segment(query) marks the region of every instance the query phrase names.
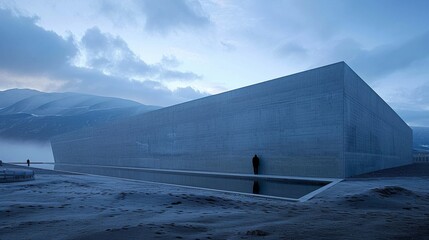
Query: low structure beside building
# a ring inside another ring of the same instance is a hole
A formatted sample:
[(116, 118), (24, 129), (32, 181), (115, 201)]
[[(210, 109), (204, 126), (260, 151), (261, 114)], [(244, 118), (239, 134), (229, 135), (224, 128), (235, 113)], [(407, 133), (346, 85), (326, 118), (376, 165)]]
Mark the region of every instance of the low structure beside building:
[(429, 152), (414, 152), (413, 155), (413, 162), (418, 163), (429, 163)]

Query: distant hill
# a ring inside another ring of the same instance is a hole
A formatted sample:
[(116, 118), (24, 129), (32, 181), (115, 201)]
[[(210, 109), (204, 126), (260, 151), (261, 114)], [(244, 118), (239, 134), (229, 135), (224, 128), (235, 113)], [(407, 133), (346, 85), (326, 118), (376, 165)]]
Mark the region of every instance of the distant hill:
[(41, 92), (35, 90), (27, 89), (11, 89), (4, 91), (0, 91), (0, 108), (4, 108), (9, 106), (24, 99), (32, 96), (41, 94)]
[(128, 117), (160, 108), (161, 107), (144, 105), (137, 102), (123, 99), (75, 93), (47, 93), (26, 89), (11, 89), (4, 91), (0, 91), (0, 138), (5, 139), (47, 141), (53, 136), (85, 127), (98, 125)]
[(429, 152), (429, 127), (412, 127), (413, 131), (413, 147), (415, 151), (425, 152)]

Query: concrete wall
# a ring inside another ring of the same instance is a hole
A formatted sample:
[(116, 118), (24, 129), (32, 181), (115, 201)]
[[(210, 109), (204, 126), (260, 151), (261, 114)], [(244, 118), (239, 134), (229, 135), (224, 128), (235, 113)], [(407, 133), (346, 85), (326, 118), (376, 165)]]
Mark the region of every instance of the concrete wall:
[(345, 176), (350, 176), (358, 174), (412, 163), (412, 130), (363, 80), (351, 69), (345, 64), (344, 81), (344, 138)]
[(68, 163), (106, 165), (234, 173), (253, 173), (251, 161), (254, 154), (259, 154), (261, 161), (260, 174), (340, 178), (366, 172), (404, 164), (411, 162), (411, 130), (381, 98), (354, 73), (345, 63), (341, 62), (220, 94), (162, 109), (140, 115), (131, 119), (97, 128), (86, 129), (61, 136), (51, 140), (56, 163)]
[(56, 162), (133, 166), (153, 168), (240, 173), (253, 173), (251, 159), (255, 153), (261, 157), (260, 174), (324, 177), (342, 177), (344, 168), (342, 151), (343, 147), (343, 64), (339, 63), (262, 83), (147, 113), (126, 121), (108, 126), (71, 133), (54, 139), (52, 145)]

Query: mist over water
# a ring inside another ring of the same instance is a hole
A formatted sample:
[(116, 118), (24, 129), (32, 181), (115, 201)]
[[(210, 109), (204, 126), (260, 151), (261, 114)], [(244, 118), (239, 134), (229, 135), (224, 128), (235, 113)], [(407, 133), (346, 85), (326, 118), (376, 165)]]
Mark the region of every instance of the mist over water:
[(13, 141), (0, 138), (0, 159), (4, 162), (20, 162), (25, 163), (28, 158), (33, 162), (54, 162), (54, 160), (50, 142), (41, 142), (19, 141)]

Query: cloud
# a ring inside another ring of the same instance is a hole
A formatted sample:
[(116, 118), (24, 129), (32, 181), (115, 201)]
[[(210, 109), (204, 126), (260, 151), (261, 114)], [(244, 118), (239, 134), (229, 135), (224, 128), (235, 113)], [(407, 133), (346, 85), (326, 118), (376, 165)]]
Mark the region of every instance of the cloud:
[(289, 42), (285, 44), (284, 44), (278, 48), (276, 52), (279, 56), (286, 57), (305, 57), (307, 54), (307, 49), (300, 45), (294, 42)]
[(137, 1), (146, 17), (145, 27), (147, 31), (162, 33), (167, 33), (174, 30), (182, 28), (202, 28), (207, 26), (210, 22), (209, 16), (204, 11), (199, 1), (193, 0), (161, 0), (155, 1), (149, 0)]
[(331, 51), (331, 55), (335, 55), (335, 56), (340, 59), (336, 59), (336, 61), (341, 61), (345, 60), (349, 62), (353, 61), (357, 56), (362, 55), (365, 50), (362, 47), (356, 40), (349, 38), (344, 38), (346, 39), (341, 39), (333, 48)]
[(237, 48), (233, 43), (225, 41), (220, 41), (220, 43), (222, 47), (225, 51), (231, 52), (236, 50)]
[[(185, 95), (179, 90), (178, 92), (170, 90), (166, 86), (159, 82), (150, 80), (142, 81), (116, 76), (112, 76), (106, 75), (97, 70), (93, 69), (78, 67), (71, 67), (59, 70), (56, 75), (59, 77), (69, 79), (73, 79), (66, 82), (62, 89), (69, 91), (108, 96), (123, 98), (133, 100), (147, 104), (165, 106), (174, 104), (205, 96), (208, 95), (190, 87), (187, 87), (187, 95)], [(195, 97), (193, 98), (186, 98), (188, 97)]]
[(396, 111), (401, 118), (403, 118), (406, 123), (410, 126), (415, 126), (428, 127), (429, 125), (429, 110), (414, 110), (398, 109), (400, 110), (396, 110)]
[(160, 64), (164, 67), (170, 68), (174, 68), (178, 67), (181, 63), (180, 62), (176, 57), (172, 55), (166, 56), (164, 55), (161, 60)]
[[(416, 102), (417, 103), (421, 105), (427, 110), (429, 111), (429, 83), (419, 87), (413, 92), (412, 92), (410, 97), (412, 97)], [(429, 115), (428, 116), (429, 118)]]
[(202, 77), (192, 72), (185, 72), (173, 70), (164, 70), (159, 74), (158, 79), (160, 79), (162, 81), (188, 81), (193, 80), (202, 79)]
[(166, 34), (180, 30), (199, 29), (203, 29), (211, 24), (210, 18), (207, 12), (205, 12), (199, 0), (159, 0), (155, 1), (149, 0), (133, 0), (123, 1), (103, 0), (98, 5), (98, 11), (117, 26), (123, 26), (127, 24), (135, 26), (143, 25), (145, 30), (152, 33)]
[[(25, 17), (13, 14), (8, 10), (0, 9), (0, 33), (2, 37), (0, 43), (0, 78), (8, 78), (0, 81), (0, 87), (8, 86), (13, 82), (19, 82), (20, 87), (30, 86), (39, 90), (70, 91), (131, 99), (147, 104), (166, 106), (194, 99), (189, 97), (201, 97), (207, 95), (190, 87), (182, 87), (186, 89), (170, 90), (161, 81), (188, 81), (201, 78), (196, 74), (188, 71), (184, 72), (168, 68), (172, 66), (176, 67), (180, 63), (174, 56), (166, 57), (160, 63), (151, 65), (146, 63), (136, 55), (120, 37), (101, 32), (98, 28), (90, 28), (78, 43), (71, 39), (64, 39), (55, 33), (44, 29), (36, 25), (37, 18)], [(73, 65), (72, 58), (83, 55), (86, 63), (80, 66)]]
[(109, 19), (115, 26), (123, 28), (127, 24), (133, 25), (137, 25), (139, 24), (136, 12), (134, 7), (131, 6), (134, 4), (130, 4), (130, 1), (122, 0), (123, 1), (107, 0), (97, 1), (98, 5), (98, 11), (103, 15)]
[(101, 32), (96, 26), (87, 30), (81, 41), (86, 57), (86, 64), (88, 66), (113, 75), (124, 75), (129, 77), (136, 76), (147, 76), (152, 74), (158, 70), (147, 64), (132, 52), (125, 41), (119, 37), (114, 37), (109, 34)]
[(91, 68), (97, 69), (109, 75), (119, 76), (133, 78), (141, 78), (150, 77), (155, 78), (161, 81), (190, 81), (198, 79), (201, 79), (201, 76), (189, 71), (184, 72), (170, 69), (180, 66), (180, 61), (174, 56), (163, 56), (161, 62), (157, 64), (149, 65), (142, 60), (133, 52), (129, 48), (126, 42), (121, 38), (117, 36), (113, 36), (107, 33), (103, 33), (96, 27), (87, 30), (81, 41), (84, 54), (85, 52), (86, 65)]
[(64, 39), (53, 32), (44, 30), (36, 25), (37, 17), (26, 17), (22, 16), (18, 17), (9, 10), (0, 8), (0, 69), (7, 71), (20, 71), (21, 73), (36, 74), (42, 74), (52, 69), (68, 64), (71, 59), (76, 55), (78, 51), (72, 39)]
[(333, 47), (329, 51), (327, 59), (330, 61), (345, 61), (349, 64), (367, 80), (372, 81), (380, 79), (388, 75), (405, 70), (414, 64), (429, 58), (429, 31), (413, 37), (407, 40), (393, 44), (386, 44), (380, 45), (371, 49), (364, 49), (362, 45), (355, 40), (348, 38), (342, 39)]
[[(426, 82), (420, 85), (416, 85), (408, 83), (408, 86), (398, 89), (396, 89), (396, 95), (393, 102), (394, 106), (398, 109), (411, 110), (416, 110), (429, 111), (429, 83)], [(407, 85), (407, 83), (403, 84)], [(427, 117), (429, 118), (429, 114)]]
[(201, 92), (190, 87), (185, 87), (183, 88), (179, 88), (175, 90), (174, 94), (179, 97), (183, 99), (195, 99), (200, 98), (208, 95), (209, 94)]
[(352, 59), (350, 63), (355, 65), (363, 71), (369, 77), (374, 78), (389, 74), (396, 71), (399, 71), (408, 67), (415, 62), (429, 57), (429, 32), (425, 32), (425, 33), (414, 37), (404, 42), (397, 44), (382, 45), (370, 50), (361, 50), (356, 53), (356, 57)]

